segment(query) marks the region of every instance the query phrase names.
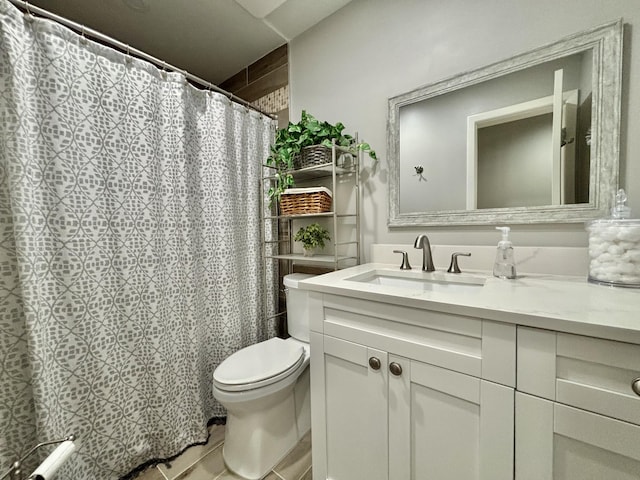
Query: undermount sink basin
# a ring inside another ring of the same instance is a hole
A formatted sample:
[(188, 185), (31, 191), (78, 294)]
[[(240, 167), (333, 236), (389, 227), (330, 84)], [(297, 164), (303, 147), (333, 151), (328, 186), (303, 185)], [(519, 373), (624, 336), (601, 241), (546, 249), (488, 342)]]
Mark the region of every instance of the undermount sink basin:
[(430, 291), (448, 293), (471, 293), (479, 291), (484, 285), (486, 279), (482, 277), (460, 274), (451, 274), (443, 272), (402, 271), (380, 270), (375, 270), (344, 279), (346, 280), (363, 283), (371, 285), (378, 285), (409, 290), (426, 292)]

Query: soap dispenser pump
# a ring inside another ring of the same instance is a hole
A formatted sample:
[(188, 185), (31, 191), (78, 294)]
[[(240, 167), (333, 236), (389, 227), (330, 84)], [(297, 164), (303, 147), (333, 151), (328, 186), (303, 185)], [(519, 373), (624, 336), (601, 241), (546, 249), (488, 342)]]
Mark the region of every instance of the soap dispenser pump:
[(512, 243), (509, 238), (510, 227), (495, 227), (502, 232), (502, 238), (497, 247), (496, 257), (493, 270), (493, 275), (499, 278), (510, 279), (516, 278), (516, 274), (514, 254)]

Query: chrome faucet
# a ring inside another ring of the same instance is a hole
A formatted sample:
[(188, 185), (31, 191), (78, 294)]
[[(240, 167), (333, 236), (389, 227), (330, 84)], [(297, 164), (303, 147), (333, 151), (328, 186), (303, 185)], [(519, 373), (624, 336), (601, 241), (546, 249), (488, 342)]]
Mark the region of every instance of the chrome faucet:
[(427, 235), (421, 234), (416, 239), (414, 244), (414, 248), (423, 250), (423, 262), (422, 271), (432, 272), (436, 270), (433, 263), (430, 243)]

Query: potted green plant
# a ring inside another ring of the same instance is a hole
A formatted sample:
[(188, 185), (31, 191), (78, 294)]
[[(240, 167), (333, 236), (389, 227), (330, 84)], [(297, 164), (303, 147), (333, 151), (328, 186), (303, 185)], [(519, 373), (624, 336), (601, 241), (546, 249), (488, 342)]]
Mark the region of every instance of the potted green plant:
[(316, 223), (311, 224), (300, 228), (294, 237), (294, 241), (301, 242), (303, 246), (305, 256), (312, 256), (315, 248), (325, 248), (325, 240), (331, 241), (328, 230)]
[(376, 152), (365, 142), (360, 142), (356, 144), (353, 136), (343, 133), (345, 126), (340, 122), (334, 125), (324, 121), (320, 121), (303, 110), (300, 122), (296, 123), (289, 122), (288, 126), (277, 131), (274, 143), (271, 147), (271, 155), (266, 159), (266, 164), (275, 168), (275, 185), (268, 190), (268, 196), (271, 203), (279, 198), (283, 191), (295, 185), (291, 171), (296, 168), (295, 161), (302, 153), (305, 147), (321, 145), (326, 148), (331, 148), (334, 140), (337, 145), (353, 149), (353, 152), (360, 151), (367, 152), (372, 159), (377, 160)]

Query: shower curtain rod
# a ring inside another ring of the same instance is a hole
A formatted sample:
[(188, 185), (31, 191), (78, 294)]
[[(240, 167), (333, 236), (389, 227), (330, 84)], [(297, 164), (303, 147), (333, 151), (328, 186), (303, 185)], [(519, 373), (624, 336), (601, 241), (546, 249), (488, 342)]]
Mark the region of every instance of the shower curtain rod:
[(170, 70), (181, 73), (189, 80), (207, 89), (215, 91), (224, 95), (233, 101), (258, 112), (275, 120), (275, 115), (265, 112), (233, 94), (211, 83), (184, 70), (178, 68), (146, 53), (111, 37), (85, 26), (41, 8), (30, 4), (26, 1), (20, 0), (8, 0), (13, 4), (30, 14), (34, 14), (54, 21), (74, 30), (84, 36), (90, 36), (95, 39), (113, 46), (129, 55), (133, 55), (152, 63), (158, 67), (165, 70)]

